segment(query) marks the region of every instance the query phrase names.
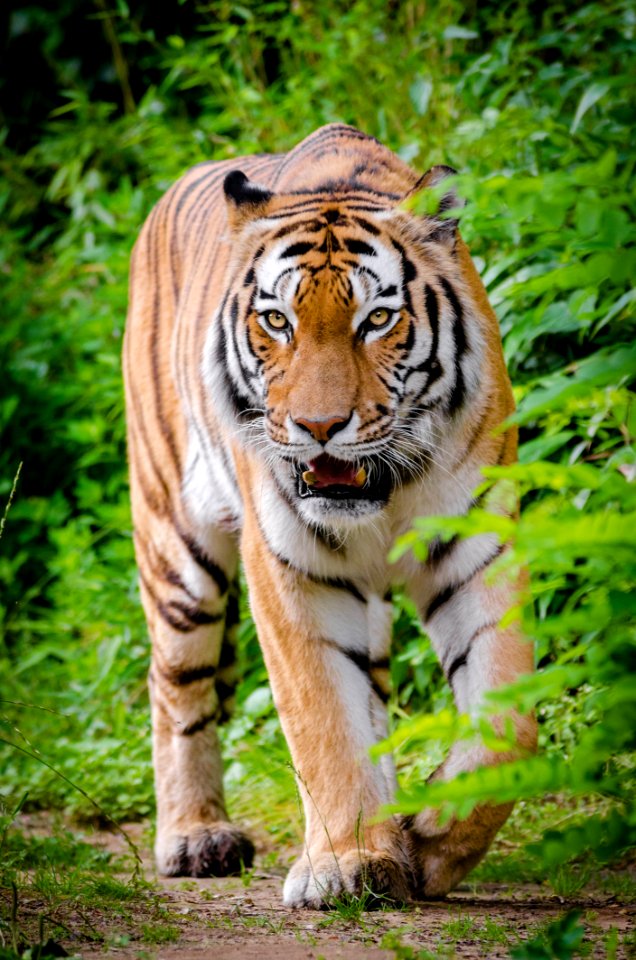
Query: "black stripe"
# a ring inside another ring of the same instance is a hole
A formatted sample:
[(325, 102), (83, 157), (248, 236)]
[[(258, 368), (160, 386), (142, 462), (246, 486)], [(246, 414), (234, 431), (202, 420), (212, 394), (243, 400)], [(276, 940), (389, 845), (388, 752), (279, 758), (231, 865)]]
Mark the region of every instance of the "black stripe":
[(436, 292), (426, 283), (425, 288), (425, 307), (432, 333), (431, 346), (426, 360), (410, 370), (404, 380), (405, 384), (413, 374), (428, 371), (428, 377), (424, 385), (415, 397), (411, 398), (413, 412), (407, 415), (407, 419), (416, 419), (421, 411), (419, 407), (420, 401), (428, 392), (430, 388), (443, 374), (442, 368), (437, 358), (439, 339), (439, 307)]
[(428, 622), (435, 612), (451, 599), (455, 592), (465, 584), (463, 583), (457, 585), (453, 584), (449, 585), (442, 591), (437, 594), (430, 603), (427, 609), (424, 620)]
[(447, 409), (450, 414), (454, 414), (463, 404), (466, 390), (463, 372), (458, 363), (456, 363), (456, 377), (454, 385), (447, 403)]
[(404, 282), (408, 284), (417, 277), (417, 271), (411, 260), (407, 257), (405, 249), (399, 242), (392, 238), (391, 243), (401, 256)]
[(338, 650), (363, 673), (366, 675), (373, 691), (382, 703), (386, 704), (390, 698), (390, 693), (384, 690), (375, 679), (371, 677), (371, 672), (376, 669), (388, 669), (389, 663), (388, 658), (383, 658), (378, 661), (372, 661), (367, 653), (356, 651), (342, 647), (334, 641), (327, 641), (332, 648)]
[(372, 679), (371, 682), (372, 690), (378, 698), (384, 705), (388, 704), (390, 697), (390, 692), (385, 690), (375, 682)]
[(164, 603), (149, 591), (154, 601), (160, 616), (171, 628), (180, 633), (189, 633), (202, 626), (220, 622), (223, 618), (223, 614), (209, 614), (199, 608), (189, 608), (176, 602)]
[(290, 258), (296, 256), (302, 255), (308, 252), (314, 248), (314, 243), (300, 241), (290, 245), (290, 246), (286, 248), (280, 256), (280, 259)]
[(215, 582), (221, 597), (228, 591), (228, 577), (222, 569), (205, 551), (189, 533), (176, 525), (177, 531), (181, 539), (188, 550), (192, 558)]
[(370, 656), (366, 652), (362, 652), (340, 647), (334, 640), (331, 644), (345, 656), (361, 671), (368, 674), (371, 668)]
[(194, 629), (199, 626), (209, 625), (220, 622), (223, 619), (224, 613), (210, 613), (203, 610), (199, 605), (189, 605), (175, 601), (171, 601), (165, 606), (171, 613), (175, 613), (183, 618), (184, 623), (188, 623), (189, 629)]
[[(133, 538), (138, 556), (143, 553), (147, 562), (156, 578), (176, 587), (185, 593), (193, 602), (197, 603), (197, 598), (187, 586), (177, 571), (172, 567), (167, 559), (161, 554), (157, 553), (153, 554), (149, 547), (149, 542), (135, 529), (133, 532)], [(143, 480), (140, 485), (143, 487)]]
[(400, 253), (401, 260), (403, 284), (402, 284), (405, 306), (410, 315), (414, 316), (412, 299), (408, 285), (412, 281), (417, 277), (417, 271), (413, 263), (407, 256), (404, 248), (396, 239), (391, 238), (391, 242), (394, 248)]
[(389, 285), (378, 293), (378, 297), (391, 297), (397, 295), (397, 287), (394, 285)]
[(237, 332), (239, 316), (239, 299), (236, 293), (232, 299), (230, 306), (230, 328), (232, 340), (232, 345), (237, 363), (243, 377), (245, 390), (249, 390), (249, 382), (255, 375), (244, 365), (237, 339)]
[(338, 577), (332, 578), (320, 577), (308, 574), (308, 578), (314, 583), (318, 585), (324, 586), (345, 591), (349, 593), (356, 599), (362, 603), (367, 603), (367, 599), (364, 595), (358, 588), (354, 582), (348, 579)]
[(388, 669), (389, 665), (389, 661), (386, 656), (378, 660), (372, 660), (367, 652), (358, 651), (342, 647), (336, 641), (330, 640), (325, 641), (332, 647), (340, 652), (344, 655), (362, 671), (366, 673), (376, 669)]
[(227, 365), (227, 340), (225, 331), (221, 323), (219, 323), (219, 338), (217, 344), (217, 362), (220, 366), (226, 394), (231, 404), (236, 418), (247, 418), (248, 413), (251, 419), (255, 419), (263, 414), (254, 411), (252, 402), (245, 394), (241, 393), (238, 386), (231, 376)]
[(451, 539), (445, 541), (438, 537), (429, 543), (428, 550), (427, 564), (431, 566), (436, 566), (450, 555), (459, 541), (458, 535), (454, 535)]
[(210, 724), (217, 721), (218, 711), (214, 711), (216, 712), (204, 715), (198, 720), (182, 728), (178, 728), (177, 731), (181, 736), (191, 736), (205, 729)]
[(318, 232), (324, 228), (324, 223), (317, 218), (312, 218), (302, 221), (295, 221), (280, 228), (273, 234), (272, 239), (279, 239), (293, 232), (299, 232), (304, 231), (312, 233)]
[(348, 251), (354, 254), (373, 256), (378, 256), (374, 248), (365, 242), (354, 238), (344, 238), (344, 243)]
[(425, 306), (432, 333), (432, 341), (428, 359), (429, 363), (437, 356), (439, 333), (439, 307), (437, 295), (433, 288), (426, 284), (425, 287)]
[(448, 669), (447, 679), (450, 684), (454, 675), (457, 671), (459, 669), (467, 664), (468, 655), (470, 651), (468, 650), (455, 658)]
[(201, 626), (220, 622), (223, 618), (223, 614), (211, 614), (204, 611), (197, 605), (188, 605), (173, 601), (165, 603), (159, 598), (146, 578), (140, 573), (140, 579), (143, 586), (155, 605), (160, 616), (174, 630), (181, 633), (189, 633)]
[(390, 661), (388, 657), (384, 657), (379, 660), (376, 660), (371, 663), (371, 669), (379, 669), (388, 670), (390, 666)]
[(305, 578), (316, 585), (336, 589), (342, 590), (351, 594), (354, 598), (363, 603), (367, 604), (367, 599), (354, 582), (344, 578), (336, 577), (332, 578), (320, 576), (304, 570), (296, 566), (287, 558), (273, 550), (266, 539), (264, 538), (273, 557), (283, 566), (300, 576)]
[(371, 213), (383, 213), (387, 208), (385, 204), (374, 203), (370, 200), (366, 202), (361, 198), (352, 198), (351, 194), (342, 193), (338, 195), (329, 194), (320, 198), (312, 197), (284, 208), (280, 208), (274, 213), (268, 215), (268, 220), (286, 219), (291, 216), (313, 213), (319, 215), (322, 204), (327, 202), (332, 203), (346, 204), (346, 212), (355, 210)]
[(401, 397), (401, 392), (400, 388), (392, 384), (384, 377), (376, 371), (375, 375), (389, 393), (390, 393), (394, 396)]
[(381, 233), (380, 229), (366, 219), (361, 217), (353, 216), (352, 219), (372, 235), (377, 236)]
[(162, 557), (162, 578), (172, 585), (180, 589), (193, 600), (196, 600), (196, 598), (186, 585), (178, 573), (167, 565), (167, 561)]
[(165, 604), (160, 601), (155, 597), (153, 597), (159, 614), (161, 617), (170, 627), (178, 632), (183, 633), (191, 632), (195, 627), (189, 623), (185, 622), (179, 617), (173, 614)]
[(447, 404), (449, 413), (454, 413), (462, 406), (466, 393), (465, 380), (461, 364), (461, 360), (468, 347), (465, 328), (463, 321), (463, 310), (455, 291), (445, 277), (438, 278), (444, 289), (445, 294), (450, 303), (454, 313), (453, 336), (455, 347), (455, 383)]
[(495, 629), (498, 625), (499, 621), (492, 621), (477, 629), (471, 636), (466, 644), (464, 652), (454, 658), (446, 672), (447, 679), (449, 684), (457, 670), (466, 665), (474, 641), (482, 634), (490, 630)]
[(362, 274), (370, 276), (374, 280), (376, 284), (379, 284), (380, 278), (378, 274), (377, 274), (369, 267), (360, 265), (357, 261), (348, 259), (344, 262), (349, 266), (355, 268), (358, 274)]
[(292, 195), (303, 195), (312, 194), (317, 196), (321, 195), (326, 202), (334, 202), (337, 195), (342, 195), (345, 201), (350, 196), (358, 195), (364, 199), (379, 197), (387, 201), (396, 201), (402, 198), (397, 194), (374, 188), (367, 184), (363, 184), (341, 177), (334, 179), (324, 180), (314, 189), (304, 189), (288, 192)]
[[(240, 614), (238, 590), (238, 586), (234, 584), (233, 589), (229, 592), (226, 608), (225, 621), (226, 631), (239, 624), (240, 620)], [(222, 647), (220, 664), (223, 664), (223, 649)], [(227, 644), (223, 646), (232, 646)]]
[(228, 683), (220, 679), (215, 683), (218, 700), (225, 701), (231, 699), (235, 694), (236, 685)]
[(217, 669), (212, 665), (208, 665), (186, 670), (166, 669), (158, 668), (162, 676), (170, 683), (177, 686), (185, 686), (202, 679), (208, 679), (214, 677)]
[(441, 591), (437, 593), (429, 604), (424, 619), (425, 623), (460, 590), (465, 586), (479, 573), (486, 569), (495, 559), (501, 555), (506, 546), (505, 544), (500, 544), (493, 553), (478, 565), (471, 573), (471, 574), (460, 582), (452, 583)]

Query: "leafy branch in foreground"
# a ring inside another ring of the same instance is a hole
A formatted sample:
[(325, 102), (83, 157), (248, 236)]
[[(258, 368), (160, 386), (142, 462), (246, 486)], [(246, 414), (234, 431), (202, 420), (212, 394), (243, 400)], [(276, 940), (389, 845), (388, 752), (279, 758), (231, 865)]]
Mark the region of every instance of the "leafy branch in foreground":
[(427, 743), (480, 737), (490, 749), (509, 750), (515, 737), (495, 730), (488, 717), (505, 716), (508, 710), (538, 710), (576, 697), (579, 714), (566, 750), (545, 742), (543, 754), (464, 774), (448, 782), (435, 781), (399, 794), (394, 810), (413, 813), (425, 806), (439, 807), (442, 818), (467, 816), (477, 803), (561, 794), (572, 796), (593, 794), (609, 801), (610, 812), (562, 831), (550, 831), (530, 849), (553, 863), (578, 856), (587, 850), (606, 862), (636, 844), (636, 810), (633, 753), (636, 743), (636, 626), (634, 531), (636, 527), (636, 488), (619, 469), (623, 456), (587, 463), (563, 464), (539, 461), (486, 470), (482, 494), (502, 483), (516, 485), (527, 504), (518, 520), (477, 508), (464, 517), (429, 517), (417, 519), (412, 530), (400, 538), (394, 550), (394, 559), (409, 550), (425, 561), (429, 542), (436, 538), (467, 537), (488, 532), (512, 544), (512, 551), (498, 565), (532, 570), (531, 596), (536, 602), (525, 607), (525, 633), (536, 639), (541, 659), (549, 650), (550, 658), (538, 672), (488, 695), (476, 716), (457, 716), (451, 709), (402, 722), (376, 753), (409, 743), (409, 750), (426, 748)]

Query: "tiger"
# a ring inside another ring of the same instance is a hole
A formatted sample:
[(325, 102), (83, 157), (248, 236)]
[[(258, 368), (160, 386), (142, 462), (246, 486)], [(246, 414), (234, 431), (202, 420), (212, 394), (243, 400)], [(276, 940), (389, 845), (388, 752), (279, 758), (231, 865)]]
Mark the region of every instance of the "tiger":
[[(420, 516), (462, 516), (471, 508), (484, 466), (509, 465), (516, 460), (517, 431), (507, 420), (515, 408), (496, 317), (458, 227), (459, 200), (451, 167), (435, 166), (422, 176), (376, 139), (346, 124), (322, 126), (288, 152), (200, 163), (179, 179), (150, 212), (133, 250), (123, 358), (133, 529), (141, 596), (152, 644), (149, 683), (157, 815), (155, 854), (158, 873), (169, 876), (226, 876), (251, 866), (255, 847), (248, 833), (229, 820), (224, 795), (218, 728), (233, 694), (239, 558), (278, 716), (286, 739), (304, 811), (304, 846), (283, 883), (283, 903), (292, 908), (321, 908), (348, 894), (394, 900), (445, 896), (483, 856), (511, 809), (510, 803), (480, 803), (467, 818), (442, 821), (430, 808), (409, 817), (382, 813), (396, 796), (396, 767), (389, 753), (372, 763), (369, 749), (386, 738), (393, 590), (397, 586), (413, 599), (461, 713), (477, 710), (488, 692), (533, 670), (533, 654), (517, 623), (502, 619), (519, 589), (516, 578), (493, 576), (492, 567), (511, 547), (489, 534), (432, 541), (425, 561), (409, 553), (389, 564), (390, 547)], [(535, 749), (536, 728), (533, 716), (511, 713), (517, 747), (498, 753), (481, 743), (454, 746), (432, 779), (443, 779)], [(432, 188), (441, 198), (434, 213), (416, 213), (411, 199)]]

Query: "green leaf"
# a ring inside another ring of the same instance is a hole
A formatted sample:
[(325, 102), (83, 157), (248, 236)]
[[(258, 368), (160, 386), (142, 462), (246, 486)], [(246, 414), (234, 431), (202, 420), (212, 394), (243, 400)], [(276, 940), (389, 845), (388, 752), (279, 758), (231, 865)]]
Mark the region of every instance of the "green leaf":
[(427, 113), (431, 95), (433, 90), (433, 83), (429, 76), (417, 76), (409, 88), (409, 95), (414, 108), (418, 116), (423, 116)]
[(459, 25), (452, 25), (445, 28), (442, 34), (443, 39), (447, 40), (456, 39), (474, 39), (478, 37), (478, 33), (475, 31)]
[(576, 132), (581, 121), (588, 110), (604, 96), (610, 90), (609, 85), (597, 82), (590, 85), (583, 94), (578, 104), (570, 129), (571, 134)]

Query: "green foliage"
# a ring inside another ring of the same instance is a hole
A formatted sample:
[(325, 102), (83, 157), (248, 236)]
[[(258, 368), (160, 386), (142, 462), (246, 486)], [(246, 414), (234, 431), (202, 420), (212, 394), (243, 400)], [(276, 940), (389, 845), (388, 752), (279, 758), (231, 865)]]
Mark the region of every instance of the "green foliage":
[[(0, 158), (0, 280), (6, 319), (0, 331), (0, 501), (5, 507), (20, 463), (24, 463), (0, 542), (0, 721), (4, 738), (43, 758), (117, 817), (145, 816), (152, 810), (145, 628), (138, 600), (127, 497), (123, 413), (119, 367), (129, 251), (144, 218), (163, 190), (193, 162), (288, 148), (325, 121), (348, 121), (375, 135), (422, 170), (439, 161), (461, 170), (457, 188), (468, 198), (461, 225), (499, 318), (519, 406), (520, 465), (486, 472), (485, 485), (509, 483), (521, 496), (523, 509), (518, 525), (483, 509), (466, 518), (419, 519), (398, 547), (425, 556), (428, 539), (491, 529), (516, 540), (512, 563), (530, 567), (532, 604), (524, 613), (542, 671), (491, 697), (490, 708), (536, 710), (542, 731), (540, 756), (445, 784), (420, 785), (454, 737), (486, 736), (495, 747), (507, 741), (482, 718), (456, 716), (438, 664), (407, 598), (395, 598), (394, 745), (403, 769), (403, 810), (427, 802), (464, 815), (481, 799), (558, 794), (586, 802), (585, 811), (533, 838), (529, 853), (553, 869), (592, 850), (604, 863), (634, 844), (634, 547), (636, 413), (634, 403), (634, 160), (629, 148), (633, 109), (634, 8), (630, 0), (549, 5), (539, 14), (529, 3), (385, 3), (376, 0), (314, 5), (271, 1), (178, 4), (166, 20), (149, 4), (132, 11), (123, 2), (95, 17), (77, 0), (64, 0), (56, 11), (33, 4), (11, 16), (8, 72), (35, 37), (34, 85), (5, 81)], [(230, 793), (238, 812), (249, 811), (252, 794), (268, 796), (279, 836), (298, 830), (289, 770), (251, 623), (243, 606), (241, 710), (225, 734)], [(28, 784), (30, 806), (64, 806), (81, 815), (93, 814), (90, 803), (48, 767), (9, 747), (2, 747), (3, 789), (15, 805)]]
[(585, 934), (584, 929), (580, 922), (580, 911), (571, 911), (558, 920), (550, 923), (544, 931), (532, 940), (512, 950), (511, 957), (515, 960), (571, 960), (575, 956), (580, 955), (578, 950)]
[[(484, 494), (493, 486), (513, 485), (525, 504), (519, 521), (478, 508), (465, 518), (421, 517), (395, 547), (394, 557), (409, 549), (425, 560), (429, 540), (491, 532), (515, 545), (507, 566), (531, 570), (534, 607), (526, 610), (526, 635), (535, 638), (543, 671), (487, 698), (484, 713), (537, 709), (549, 730), (559, 713), (569, 724), (567, 731), (551, 730), (541, 756), (465, 775), (448, 784), (434, 783), (413, 789), (398, 802), (401, 810), (415, 810), (426, 804), (441, 806), (444, 816), (467, 815), (478, 801), (538, 796), (556, 792), (607, 794), (618, 804), (609, 817), (594, 817), (561, 833), (550, 832), (532, 850), (553, 864), (593, 849), (601, 859), (610, 859), (636, 843), (633, 769), (635, 644), (633, 587), (635, 582), (633, 404), (628, 388), (636, 366), (633, 319), (628, 313), (634, 297), (622, 266), (633, 258), (633, 198), (626, 189), (630, 165), (619, 168), (616, 151), (604, 151), (597, 160), (568, 166), (560, 173), (533, 176), (467, 183), (470, 198), (465, 233), (508, 249), (504, 268), (486, 272), (490, 295), (502, 320), (509, 365), (517, 368), (519, 410), (510, 420), (526, 428), (532, 438), (521, 447), (519, 465), (485, 470)], [(449, 708), (406, 722), (387, 742), (394, 744), (413, 739), (448, 743), (458, 737), (485, 736), (494, 747), (498, 738), (483, 718), (456, 717)], [(534, 374), (538, 343), (559, 344), (570, 362), (564, 367), (544, 350), (547, 373)], [(598, 219), (587, 222), (593, 208), (618, 226), (606, 233)], [(582, 210), (589, 192), (590, 211)]]

